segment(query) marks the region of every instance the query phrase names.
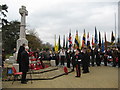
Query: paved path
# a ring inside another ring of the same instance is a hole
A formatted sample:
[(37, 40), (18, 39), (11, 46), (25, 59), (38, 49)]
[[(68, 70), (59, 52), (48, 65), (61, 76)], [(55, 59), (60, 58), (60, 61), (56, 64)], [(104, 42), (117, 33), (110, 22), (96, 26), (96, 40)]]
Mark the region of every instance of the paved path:
[(32, 84), (31, 84), (30, 80), (27, 84), (21, 84), (20, 81), (15, 81), (13, 86), (11, 81), (3, 81), (3, 88), (118, 88), (118, 68), (114, 67), (106, 66), (108, 67), (102, 66), (98, 67), (96, 66), (94, 67), (90, 67), (90, 73), (86, 74), (81, 74), (83, 75), (79, 78), (76, 78), (75, 75), (77, 73), (73, 72), (67, 75), (62, 76), (52, 80), (34, 80)]

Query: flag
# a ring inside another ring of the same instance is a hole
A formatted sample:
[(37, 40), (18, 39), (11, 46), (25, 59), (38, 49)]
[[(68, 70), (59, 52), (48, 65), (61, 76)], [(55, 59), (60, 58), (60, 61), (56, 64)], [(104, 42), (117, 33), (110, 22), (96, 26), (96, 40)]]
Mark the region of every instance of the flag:
[(95, 28), (95, 47), (98, 43), (97, 31), (96, 26)]
[(105, 50), (107, 50), (107, 42), (106, 35), (106, 31), (105, 33)]
[(87, 40), (87, 47), (90, 48), (90, 42), (89, 33), (88, 31)]
[(65, 50), (65, 36), (64, 34), (63, 41), (63, 47)]
[(72, 46), (72, 42), (71, 31), (70, 31), (68, 40), (69, 42), (69, 48), (73, 47)]
[(113, 30), (111, 36), (111, 40), (112, 46), (114, 44), (115, 38), (113, 34)]
[(68, 36), (66, 39), (66, 50), (68, 50)]
[(75, 42), (75, 48), (79, 49), (79, 40), (78, 35), (78, 31), (76, 31)]
[(102, 37), (102, 44), (101, 51), (104, 52), (104, 42)]
[(92, 35), (92, 42), (91, 43), (93, 48), (94, 44), (94, 37)]
[(99, 30), (99, 48), (101, 48), (101, 35)]
[(85, 29), (84, 30), (84, 31), (82, 43), (82, 47), (86, 46), (85, 45), (86, 40)]
[(58, 51), (58, 45), (56, 43), (56, 34), (55, 36), (55, 41), (54, 50), (57, 51)]
[(60, 40), (60, 36), (59, 34), (58, 45), (58, 50), (62, 49), (61, 48)]

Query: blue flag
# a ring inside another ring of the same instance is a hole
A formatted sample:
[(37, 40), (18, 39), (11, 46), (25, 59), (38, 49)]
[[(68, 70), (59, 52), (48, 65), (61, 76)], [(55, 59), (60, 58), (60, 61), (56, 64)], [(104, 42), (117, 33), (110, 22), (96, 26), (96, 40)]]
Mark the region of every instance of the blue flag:
[(102, 46), (101, 51), (104, 52), (104, 42), (102, 38)]
[(96, 26), (95, 28), (95, 45), (99, 44), (98, 43), (97, 31)]

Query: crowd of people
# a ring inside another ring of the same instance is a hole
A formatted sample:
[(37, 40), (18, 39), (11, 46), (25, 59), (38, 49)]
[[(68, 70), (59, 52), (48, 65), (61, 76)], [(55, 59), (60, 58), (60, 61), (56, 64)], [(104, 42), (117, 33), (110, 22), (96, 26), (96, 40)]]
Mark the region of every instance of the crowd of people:
[[(120, 65), (120, 48), (115, 47), (113, 48), (108, 48), (108, 49), (103, 51), (99, 48), (92, 47), (91, 49), (85, 47), (80, 50), (81, 49), (76, 49), (70, 48), (66, 50), (67, 49), (62, 48), (58, 51), (47, 50), (47, 51), (42, 49), (41, 52), (37, 47), (37, 50), (33, 52), (29, 47), (24, 44), (21, 46), (20, 47), (18, 51), (17, 62), (18, 64), (19, 62), (19, 71), (23, 73), (22, 76), (21, 83), (25, 84), (27, 83), (26, 76), (27, 73), (29, 69), (30, 56), (33, 55), (36, 59), (37, 61), (38, 57), (44, 69), (43, 59), (44, 60), (55, 60), (56, 66), (61, 66), (69, 68), (73, 69), (71, 70), (76, 72), (76, 77), (80, 77), (81, 76), (81, 68), (83, 72), (82, 73), (88, 73), (90, 72), (89, 67), (92, 66), (92, 67), (97, 66), (101, 66), (102, 62), (104, 63), (104, 66), (106, 66), (110, 63), (113, 67), (116, 67), (116, 65), (119, 69)], [(4, 58), (4, 49), (3, 51), (3, 60)], [(75, 69), (76, 67), (76, 70)]]
[(102, 51), (100, 48), (96, 48), (92, 47), (92, 49), (90, 49), (86, 47), (81, 49), (70, 49), (70, 48), (67, 50), (63, 48), (58, 51), (46, 50), (48, 51), (42, 50), (41, 51), (38, 49), (34, 52), (38, 54), (34, 54), (38, 56), (36, 57), (41, 57), (41, 60), (55, 60), (56, 64), (56, 66), (65, 66), (66, 62), (67, 64), (67, 68), (72, 68), (72, 71), (76, 70), (73, 68), (77, 68), (76, 69), (77, 74), (76, 77), (80, 77), (81, 73), (81, 71), (80, 67), (82, 68), (83, 72), (84, 73), (88, 73), (90, 72), (89, 69), (90, 66), (101, 66), (102, 62), (104, 63), (104, 66), (108, 66), (106, 65), (110, 64), (114, 67), (118, 66), (119, 68), (120, 66), (120, 49), (115, 47), (113, 48), (109, 48), (103, 52)]

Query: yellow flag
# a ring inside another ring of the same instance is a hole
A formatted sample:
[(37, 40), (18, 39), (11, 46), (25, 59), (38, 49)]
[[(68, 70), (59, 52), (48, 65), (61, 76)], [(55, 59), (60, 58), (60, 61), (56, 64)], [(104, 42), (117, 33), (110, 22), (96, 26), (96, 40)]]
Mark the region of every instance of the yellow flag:
[(58, 51), (58, 44), (56, 44), (56, 34), (55, 36), (55, 41), (54, 50), (57, 51)]

